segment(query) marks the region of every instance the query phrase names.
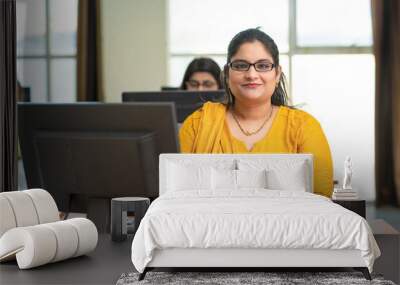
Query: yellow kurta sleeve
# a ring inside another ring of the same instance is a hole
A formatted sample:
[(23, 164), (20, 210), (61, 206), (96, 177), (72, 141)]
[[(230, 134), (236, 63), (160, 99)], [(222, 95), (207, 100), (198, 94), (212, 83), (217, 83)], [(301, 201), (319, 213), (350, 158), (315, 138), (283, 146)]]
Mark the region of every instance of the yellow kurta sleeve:
[(225, 119), (226, 106), (220, 103), (206, 102), (200, 109), (196, 111), (185, 120), (180, 130), (179, 135), (181, 150), (182, 153), (221, 153), (221, 146), (220, 141)]
[(186, 119), (182, 125), (179, 131), (179, 135), (180, 147), (181, 153), (192, 153), (193, 151), (194, 146), (197, 133), (198, 133), (199, 123), (201, 116), (202, 111), (201, 109), (196, 111), (188, 117)]
[(325, 135), (318, 121), (311, 116), (307, 116), (309, 117), (303, 122), (298, 144), (298, 153), (312, 153), (314, 157), (314, 193), (322, 195), (330, 198), (333, 191), (333, 166), (330, 148)]

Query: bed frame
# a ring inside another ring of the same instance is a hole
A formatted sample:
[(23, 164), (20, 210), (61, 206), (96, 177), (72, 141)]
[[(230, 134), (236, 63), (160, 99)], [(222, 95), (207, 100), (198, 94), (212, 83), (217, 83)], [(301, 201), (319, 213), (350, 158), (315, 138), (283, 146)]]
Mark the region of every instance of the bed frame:
[(306, 268), (327, 268), (348, 267), (362, 272), (367, 281), (372, 279), (359, 250), (293, 249), (240, 249), (236, 248), (218, 249), (194, 249), (170, 248), (172, 249), (156, 250), (154, 253), (153, 259), (139, 276), (139, 280), (143, 280), (147, 272), (156, 268), (234, 268), (241, 272), (251, 268)]
[[(156, 268), (231, 268), (241, 272), (251, 268), (336, 268), (348, 267), (362, 272), (367, 281), (372, 279), (359, 250), (340, 250), (318, 249), (284, 249), (220, 248), (201, 249), (193, 248), (168, 248), (170, 249), (155, 250), (153, 259), (139, 276), (139, 280), (143, 280), (147, 272)], [(185, 157), (181, 154), (162, 154), (160, 157), (160, 194), (165, 193), (166, 177), (166, 165), (168, 159), (182, 159)], [(186, 157), (190, 158), (210, 160), (225, 159), (232, 159), (249, 158), (248, 154), (244, 155), (238, 154), (185, 154)], [(309, 177), (310, 185), (307, 191), (313, 192), (312, 184), (313, 178), (312, 154), (297, 154), (295, 155), (290, 155), (290, 158), (304, 159), (307, 163), (309, 167)], [(289, 159), (289, 155), (285, 154), (256, 154), (251, 156), (256, 159)]]

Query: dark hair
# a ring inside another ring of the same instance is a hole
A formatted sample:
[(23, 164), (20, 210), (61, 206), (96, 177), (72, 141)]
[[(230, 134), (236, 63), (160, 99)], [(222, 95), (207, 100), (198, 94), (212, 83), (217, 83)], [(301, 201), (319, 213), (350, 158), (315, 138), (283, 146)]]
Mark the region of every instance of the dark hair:
[[(224, 86), (226, 90), (226, 103), (230, 105), (234, 105), (234, 97), (229, 87), (228, 81), (229, 69), (229, 64), (232, 58), (237, 52), (242, 44), (247, 43), (251, 43), (257, 41), (263, 44), (266, 49), (271, 55), (273, 59), (275, 66), (279, 66), (279, 51), (277, 46), (272, 38), (257, 28), (253, 29), (249, 29), (242, 31), (235, 35), (229, 44), (228, 48), (227, 63), (224, 67), (223, 75), (221, 75)], [(273, 105), (280, 106), (281, 105), (288, 106), (288, 95), (286, 89), (286, 80), (285, 76), (282, 71), (279, 82), (271, 98), (271, 102)]]
[(219, 66), (213, 59), (209, 58), (201, 57), (203, 58), (196, 58), (191, 61), (186, 70), (181, 84), (181, 89), (186, 90), (186, 83), (195, 72), (207, 72), (211, 74), (214, 78), (216, 81), (218, 85), (218, 89), (222, 89), (222, 83), (220, 79), (221, 77), (221, 70)]

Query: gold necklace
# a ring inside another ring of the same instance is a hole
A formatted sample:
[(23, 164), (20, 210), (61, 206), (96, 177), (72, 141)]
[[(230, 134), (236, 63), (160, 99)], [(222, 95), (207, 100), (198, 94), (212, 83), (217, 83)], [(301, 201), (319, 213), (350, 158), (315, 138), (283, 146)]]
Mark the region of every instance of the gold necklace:
[(239, 128), (244, 135), (249, 136), (256, 134), (262, 130), (265, 125), (269, 120), (271, 117), (273, 112), (273, 108), (271, 104), (270, 112), (266, 119), (258, 129), (252, 132), (245, 130), (241, 125), (239, 121), (235, 115), (234, 112), (233, 108), (232, 111), (232, 116), (237, 124)]

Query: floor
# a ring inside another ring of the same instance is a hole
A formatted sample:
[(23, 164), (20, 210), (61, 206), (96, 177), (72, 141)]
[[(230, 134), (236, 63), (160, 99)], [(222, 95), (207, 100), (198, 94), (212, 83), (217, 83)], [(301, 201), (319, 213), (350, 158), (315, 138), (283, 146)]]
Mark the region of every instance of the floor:
[(104, 284), (115, 284), (122, 273), (131, 272), (135, 271), (130, 256), (130, 250), (133, 236), (123, 242), (112, 242), (110, 235), (100, 234), (97, 246), (95, 250), (85, 255), (59, 262), (53, 263), (27, 270), (19, 270), (16, 265), (16, 261), (11, 261), (0, 264), (0, 285), (6, 285), (10, 284), (19, 285), (67, 284), (71, 285), (76, 284), (91, 284), (95, 285)]
[(378, 219), (382, 219), (384, 220), (391, 225), (400, 232), (400, 208), (390, 207), (389, 206), (385, 207), (381, 207), (377, 208), (374, 204), (373, 202), (368, 202), (366, 206), (366, 214), (367, 220)]
[[(367, 220), (378, 219), (382, 219), (386, 221), (399, 231), (400, 231), (400, 208), (390, 207), (381, 207), (377, 208), (374, 204), (374, 202), (367, 202), (366, 210), (366, 214)], [(27, 189), (27, 186), (24, 172), (23, 165), (21, 161), (19, 161), (19, 173), (18, 177), (19, 187), (20, 190)]]

